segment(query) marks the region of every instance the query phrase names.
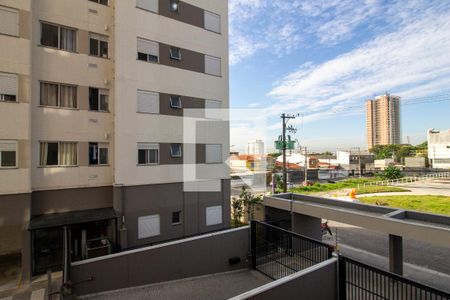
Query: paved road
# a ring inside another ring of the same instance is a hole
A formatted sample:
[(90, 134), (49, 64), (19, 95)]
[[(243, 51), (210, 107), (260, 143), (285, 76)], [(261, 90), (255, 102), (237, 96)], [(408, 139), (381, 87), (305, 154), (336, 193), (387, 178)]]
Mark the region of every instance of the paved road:
[[(410, 239), (403, 239), (404, 263), (405, 261), (404, 270), (405, 276), (425, 284), (450, 291), (450, 249), (448, 248)], [(334, 236), (324, 235), (324, 240), (334, 245), (336, 236), (335, 233), (337, 228), (338, 243), (341, 253), (355, 259), (363, 261), (386, 270), (388, 269), (388, 236), (377, 232), (340, 223), (330, 221), (329, 224), (332, 229)]]

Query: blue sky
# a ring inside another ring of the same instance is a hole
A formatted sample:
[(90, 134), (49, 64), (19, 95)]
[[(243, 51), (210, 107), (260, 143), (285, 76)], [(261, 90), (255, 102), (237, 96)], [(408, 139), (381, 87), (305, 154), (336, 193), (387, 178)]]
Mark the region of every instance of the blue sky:
[(450, 1), (434, 0), (407, 0), (403, 1), (359, 0), (230, 0), (230, 94), (231, 108), (257, 108), (265, 118), (267, 129), (264, 136), (256, 136), (252, 130), (232, 121), (231, 132), (231, 144), (236, 146), (232, 149), (242, 151), (247, 140), (260, 138), (266, 141), (266, 148), (271, 148), (274, 140), (281, 133), (279, 116), (282, 112), (303, 115), (292, 122), (298, 130), (295, 136), (301, 144), (317, 151), (343, 149), (354, 147), (366, 147), (364, 101), (371, 97), (388, 92), (402, 97), (402, 135), (405, 143), (409, 135), (412, 144), (424, 142), (428, 128), (450, 129)]

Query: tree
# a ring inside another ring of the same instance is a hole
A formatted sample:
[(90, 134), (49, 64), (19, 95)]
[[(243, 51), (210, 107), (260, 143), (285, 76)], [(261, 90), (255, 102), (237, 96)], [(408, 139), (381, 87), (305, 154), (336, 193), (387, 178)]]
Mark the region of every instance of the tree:
[(231, 205), (232, 207), (232, 220), (234, 225), (237, 226), (242, 223), (241, 222), (242, 217), (246, 214), (249, 221), (253, 219), (255, 210), (258, 209), (258, 205), (263, 201), (261, 196), (256, 196), (249, 192), (245, 186), (243, 186), (240, 193), (239, 197), (233, 197)]
[(403, 177), (402, 173), (400, 169), (394, 166), (389, 166), (381, 173), (381, 177), (385, 179), (397, 179)]

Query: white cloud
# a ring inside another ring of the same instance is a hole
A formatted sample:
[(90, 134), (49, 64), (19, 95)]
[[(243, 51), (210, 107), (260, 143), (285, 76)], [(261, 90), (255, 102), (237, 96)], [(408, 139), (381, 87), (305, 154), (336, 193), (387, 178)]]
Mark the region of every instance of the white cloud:
[(362, 101), (374, 95), (388, 91), (407, 97), (425, 95), (450, 87), (450, 12), (439, 9), (429, 9), (410, 19), (408, 24), (401, 21), (402, 25), (397, 31), (387, 34), (380, 34), (380, 36), (356, 49), (320, 64), (309, 63), (302, 66), (296, 71), (288, 75), (273, 88), (268, 95), (279, 100), (266, 110), (269, 114), (276, 115), (283, 111), (302, 112), (310, 115), (305, 118), (305, 122), (315, 121), (332, 116), (332, 110), (343, 109), (349, 105), (362, 105)]

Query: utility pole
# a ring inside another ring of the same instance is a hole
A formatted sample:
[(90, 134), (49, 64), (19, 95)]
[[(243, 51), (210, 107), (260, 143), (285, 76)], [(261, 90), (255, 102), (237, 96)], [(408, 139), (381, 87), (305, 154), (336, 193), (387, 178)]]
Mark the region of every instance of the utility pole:
[(307, 184), (307, 180), (308, 166), (307, 147), (305, 145), (304, 150), (305, 161), (304, 170), (304, 186), (308, 185)]
[(286, 193), (287, 191), (287, 177), (286, 158), (286, 152), (287, 148), (286, 137), (287, 123), (290, 119), (294, 119), (296, 117), (294, 116), (283, 113), (281, 116), (283, 124), (282, 125), (282, 146), (283, 166), (283, 192)]

